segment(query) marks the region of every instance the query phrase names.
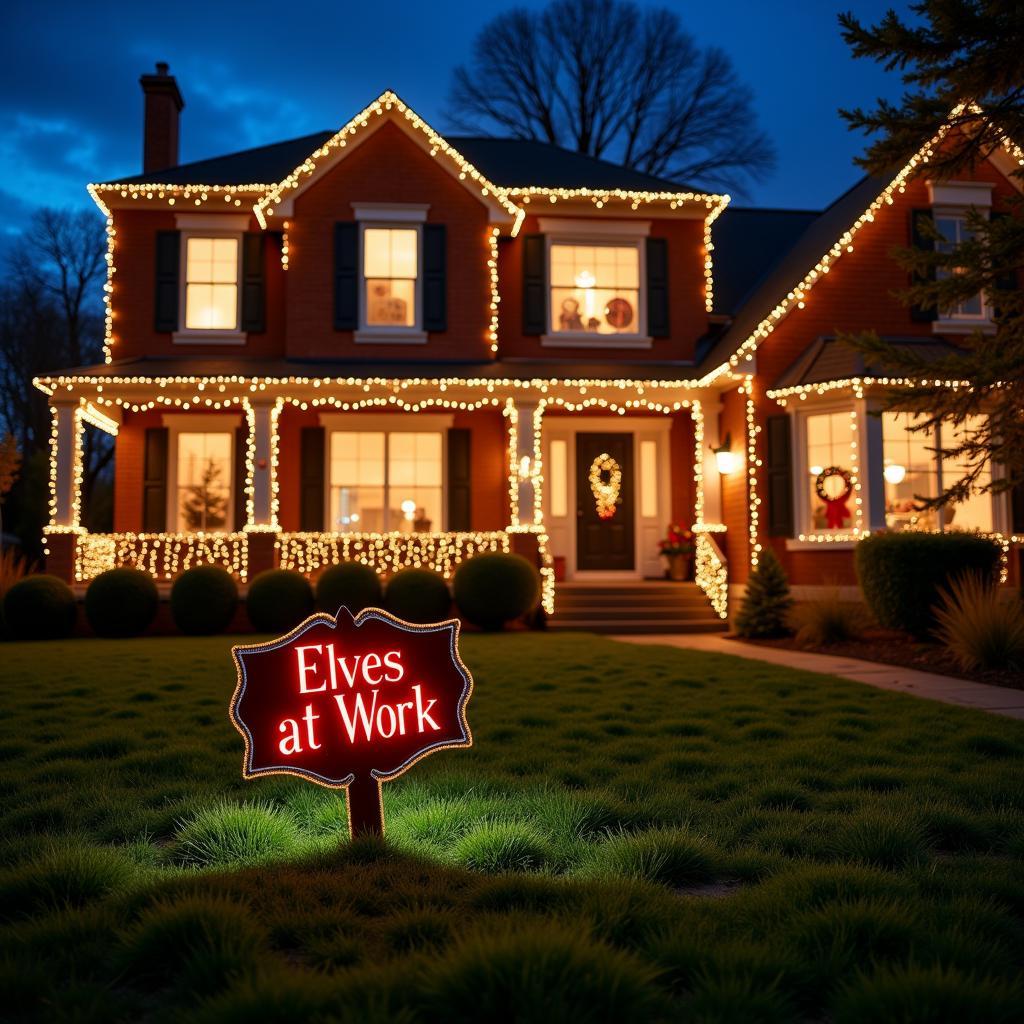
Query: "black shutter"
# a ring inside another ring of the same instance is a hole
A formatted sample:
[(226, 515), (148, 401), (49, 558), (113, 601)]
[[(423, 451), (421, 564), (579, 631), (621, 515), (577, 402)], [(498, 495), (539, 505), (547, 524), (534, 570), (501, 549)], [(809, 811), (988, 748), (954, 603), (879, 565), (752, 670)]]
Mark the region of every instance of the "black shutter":
[(768, 533), (773, 536), (793, 536), (793, 511), (791, 421), (787, 414), (768, 416), (766, 423), (767, 448), (766, 469), (768, 521)]
[(236, 427), (235, 435), (233, 477), (231, 482), (234, 510), (234, 520), (232, 528), (236, 531), (241, 531), (247, 524), (247, 495), (245, 491), (246, 483), (246, 455), (248, 447), (248, 427)]
[[(930, 225), (934, 221), (932, 209), (927, 208), (911, 210), (911, 235), (913, 247), (919, 249), (927, 251), (933, 251), (935, 247), (934, 239), (925, 233), (925, 221)], [(916, 322), (930, 322), (937, 319), (937, 311), (935, 307), (926, 308), (914, 305), (910, 310), (911, 319)], [(925, 281), (935, 280), (934, 267), (927, 274), (913, 274), (913, 284), (919, 284)]]
[(156, 332), (175, 332), (179, 326), (180, 233), (176, 231), (159, 231), (156, 236), (154, 309), (155, 327)]
[(358, 223), (354, 222), (336, 222), (334, 234), (334, 330), (354, 330), (358, 328), (359, 252)]
[(142, 531), (148, 533), (165, 533), (167, 522), (167, 479), (168, 457), (168, 429), (162, 427), (145, 429), (145, 438), (143, 485), (143, 516)]
[(668, 250), (667, 239), (649, 237), (646, 241), (647, 330), (650, 337), (669, 337), (669, 295)]
[(242, 318), (241, 330), (245, 332), (260, 333), (265, 331), (265, 284), (264, 261), (264, 234), (260, 232), (247, 232), (243, 237), (242, 284)]
[(1017, 535), (1024, 534), (1024, 484), (1019, 484), (1010, 489), (1011, 503), (1011, 527), (1012, 533)]
[(446, 263), (446, 227), (441, 224), (424, 224), (422, 237), (423, 259), (423, 330), (430, 332), (442, 332), (447, 330), (446, 309), (447, 304)]
[(523, 237), (523, 258), (522, 277), (523, 299), (523, 324), (522, 329), (524, 335), (541, 335), (547, 332), (547, 284), (545, 236), (541, 234), (531, 234)]
[(320, 427), (304, 427), (301, 432), (300, 467), (301, 488), (300, 503), (300, 530), (310, 532), (318, 532), (324, 530), (324, 483), (325, 461), (325, 430)]
[(446, 529), (452, 531), (467, 531), (471, 529), (471, 471), (470, 464), (471, 442), (471, 430), (464, 428), (450, 428), (447, 433), (447, 522)]

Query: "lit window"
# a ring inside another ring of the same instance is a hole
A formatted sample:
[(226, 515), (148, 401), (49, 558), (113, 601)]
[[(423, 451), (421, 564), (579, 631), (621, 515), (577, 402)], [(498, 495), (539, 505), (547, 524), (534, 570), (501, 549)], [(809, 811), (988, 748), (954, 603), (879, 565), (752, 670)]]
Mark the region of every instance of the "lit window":
[(218, 531), (228, 528), (231, 510), (232, 435), (226, 432), (204, 433), (182, 433), (177, 434), (177, 530), (183, 532)]
[[(936, 251), (943, 253), (953, 253), (962, 242), (973, 239), (973, 233), (969, 228), (963, 216), (938, 215), (935, 219), (935, 226), (941, 238), (936, 241)], [(982, 295), (979, 293), (950, 309), (942, 311), (942, 317), (951, 319), (982, 320), (987, 318)], [(951, 271), (937, 270), (938, 279), (959, 273), (959, 269), (955, 268)]]
[(639, 251), (637, 246), (552, 244), (550, 248), (551, 314), (551, 331), (557, 333), (638, 334), (640, 330), (639, 315)]
[(806, 464), (808, 472), (806, 491), (811, 527), (817, 533), (832, 530), (849, 530), (853, 524), (854, 501), (848, 480), (853, 464), (855, 436), (852, 426), (855, 422), (848, 411), (808, 415), (806, 419)]
[(186, 241), (186, 328), (198, 330), (236, 330), (238, 323), (238, 263), (239, 243), (237, 238), (216, 238), (188, 237)]
[(331, 434), (330, 457), (330, 510), (331, 528), (340, 532), (428, 532), (442, 530), (443, 496), (443, 435), (439, 432), (336, 431)]
[(380, 228), (366, 227), (363, 233), (363, 273), (365, 285), (365, 321), (367, 326), (414, 327), (417, 321), (416, 308), (416, 286), (418, 270), (418, 231), (414, 228)]

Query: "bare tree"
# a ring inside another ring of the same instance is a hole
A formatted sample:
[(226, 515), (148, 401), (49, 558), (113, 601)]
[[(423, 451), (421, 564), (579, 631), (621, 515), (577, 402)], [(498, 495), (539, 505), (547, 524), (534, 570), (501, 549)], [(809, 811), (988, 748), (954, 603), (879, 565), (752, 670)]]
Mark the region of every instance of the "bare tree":
[(700, 49), (681, 25), (678, 15), (667, 9), (642, 9), (625, 0), (556, 0), (540, 13), (516, 8), (493, 18), (476, 37), (470, 65), (455, 68), (449, 96), (449, 120), (461, 131), (546, 141), (667, 179), (740, 192), (774, 168), (774, 150), (768, 137), (757, 129), (750, 89), (739, 81), (728, 55), (716, 48)]

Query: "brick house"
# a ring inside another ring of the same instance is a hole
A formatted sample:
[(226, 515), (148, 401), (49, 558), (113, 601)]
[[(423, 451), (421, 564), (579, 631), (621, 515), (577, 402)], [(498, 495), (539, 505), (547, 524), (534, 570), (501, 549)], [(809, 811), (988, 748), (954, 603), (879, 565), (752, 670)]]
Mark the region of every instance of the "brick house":
[[(913, 497), (938, 486), (943, 467), (897, 416), (872, 416), (878, 378), (835, 340), (837, 332), (871, 329), (927, 352), (946, 353), (989, 317), (984, 298), (943, 314), (904, 308), (892, 294), (908, 283), (890, 251), (912, 243), (918, 217), (934, 216), (947, 239), (959, 237), (969, 205), (998, 214), (1012, 193), (1020, 152), (1000, 151), (963, 181), (930, 181), (926, 146), (892, 178), (866, 178), (822, 212), (735, 209), (727, 196), (706, 193), (538, 142), (441, 136), (389, 91), (339, 129), (186, 165), (176, 161), (181, 92), (164, 65), (142, 79), (146, 105), (144, 174), (89, 187), (109, 226), (106, 362), (40, 379), (53, 407), (52, 516), (47, 538), (50, 569), (80, 583), (114, 564), (137, 564), (166, 579), (195, 563), (214, 560), (244, 579), (275, 564), (314, 574), (330, 562), (359, 557), (384, 573), (412, 563), (446, 572), (478, 550), (517, 550), (538, 561), (549, 612), (560, 590), (663, 576), (657, 544), (670, 521), (694, 527), (697, 539), (695, 580), (704, 608), (722, 617), (764, 546), (776, 549), (795, 587), (854, 582), (851, 551), (858, 537), (876, 529), (979, 529), (1005, 538), (1009, 570), (1016, 577), (1023, 510), (1007, 496), (979, 496), (943, 516), (919, 511)], [(114, 534), (93, 536), (80, 527), (78, 445), (88, 428), (116, 434)]]

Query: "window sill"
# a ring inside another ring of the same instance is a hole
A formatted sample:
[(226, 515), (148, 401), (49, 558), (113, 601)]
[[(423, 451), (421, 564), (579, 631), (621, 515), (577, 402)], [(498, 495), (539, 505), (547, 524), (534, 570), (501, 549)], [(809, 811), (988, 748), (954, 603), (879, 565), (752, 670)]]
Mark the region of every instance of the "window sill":
[(246, 344), (247, 335), (243, 332), (231, 331), (212, 331), (187, 330), (175, 332), (172, 336), (173, 344), (192, 345), (231, 345), (236, 346)]
[(939, 334), (967, 335), (979, 330), (986, 334), (995, 333), (995, 325), (989, 320), (948, 320), (938, 319), (932, 322), (932, 333)]
[(428, 339), (427, 332), (418, 330), (402, 330), (374, 329), (361, 329), (354, 332), (354, 341), (359, 344), (425, 344)]
[(845, 536), (841, 539), (818, 541), (805, 540), (790, 538), (786, 540), (785, 545), (787, 551), (813, 551), (818, 552), (839, 550), (840, 551), (852, 551), (859, 541)]
[(567, 333), (543, 334), (540, 339), (541, 345), (547, 347), (619, 349), (648, 349), (652, 347), (653, 339), (649, 336), (625, 335), (600, 335), (589, 333)]

